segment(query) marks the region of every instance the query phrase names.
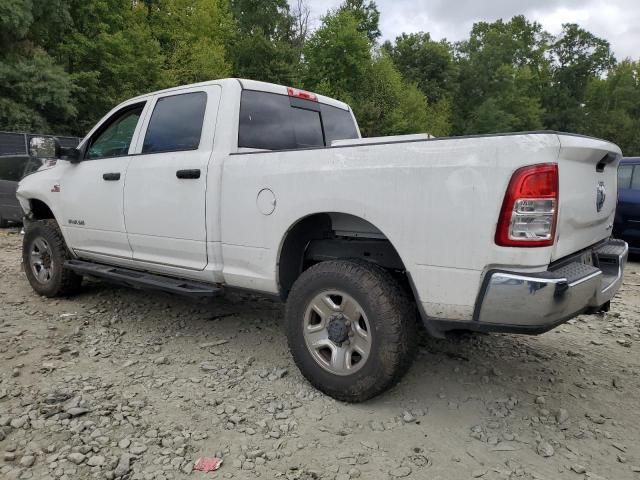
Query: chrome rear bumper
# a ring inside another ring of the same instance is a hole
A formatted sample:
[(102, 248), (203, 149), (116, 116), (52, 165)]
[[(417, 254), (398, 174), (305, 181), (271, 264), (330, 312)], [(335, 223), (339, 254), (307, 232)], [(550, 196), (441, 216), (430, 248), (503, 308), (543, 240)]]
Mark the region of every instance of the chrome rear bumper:
[[(531, 274), (525, 274), (503, 271), (490, 271), (486, 276), (475, 308), (474, 321), (482, 325), (490, 326), (492, 330), (501, 330), (500, 326), (505, 326), (504, 331), (518, 329), (536, 331), (545, 331), (579, 314), (589, 310), (598, 311), (606, 308), (622, 283), (624, 269), (628, 255), (628, 246), (624, 241), (611, 239), (591, 250), (570, 258), (553, 266), (546, 272)], [(582, 259), (591, 257), (593, 264), (584, 263)]]

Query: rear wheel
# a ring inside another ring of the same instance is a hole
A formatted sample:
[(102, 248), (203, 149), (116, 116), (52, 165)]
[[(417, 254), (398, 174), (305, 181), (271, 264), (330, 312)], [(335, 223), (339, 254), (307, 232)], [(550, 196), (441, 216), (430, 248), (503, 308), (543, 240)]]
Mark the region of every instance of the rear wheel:
[(57, 223), (55, 220), (42, 220), (28, 223), (23, 240), (23, 264), (26, 276), (33, 289), (39, 294), (47, 297), (66, 296), (77, 292), (81, 284), (82, 277), (69, 270), (64, 268), (64, 262), (71, 257), (67, 248)]
[(322, 262), (305, 271), (294, 284), (288, 299), (286, 311), (286, 328), (289, 347), (297, 365), (305, 377), (318, 389), (339, 400), (350, 402), (364, 401), (383, 392), (395, 384), (407, 370), (414, 355), (416, 343), (416, 318), (415, 309), (403, 289), (391, 275), (380, 267), (364, 262), (347, 260)]

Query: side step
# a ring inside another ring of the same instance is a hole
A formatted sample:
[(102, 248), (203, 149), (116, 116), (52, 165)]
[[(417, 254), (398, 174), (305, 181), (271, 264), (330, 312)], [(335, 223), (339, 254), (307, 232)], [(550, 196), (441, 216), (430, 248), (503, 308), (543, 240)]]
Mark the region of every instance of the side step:
[(221, 294), (223, 290), (220, 286), (196, 281), (180, 279), (133, 270), (79, 260), (67, 260), (64, 265), (67, 268), (81, 274), (100, 278), (134, 288), (159, 290), (184, 295), (198, 297), (206, 297), (215, 296)]

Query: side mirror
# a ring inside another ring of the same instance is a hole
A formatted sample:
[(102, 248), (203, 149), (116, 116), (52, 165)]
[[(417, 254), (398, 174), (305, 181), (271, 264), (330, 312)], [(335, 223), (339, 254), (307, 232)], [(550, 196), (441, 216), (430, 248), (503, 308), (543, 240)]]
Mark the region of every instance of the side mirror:
[(59, 158), (60, 145), (57, 139), (50, 137), (31, 137), (29, 144), (29, 156), (41, 159), (54, 159)]
[(64, 160), (68, 160), (71, 164), (79, 163), (82, 158), (82, 152), (78, 148), (68, 147), (60, 147), (59, 152), (59, 158)]
[(61, 159), (70, 161), (72, 163), (76, 163), (80, 161), (81, 157), (81, 152), (76, 148), (66, 148), (61, 146), (57, 138), (53, 137), (32, 137), (29, 144), (29, 155), (36, 158), (43, 159)]

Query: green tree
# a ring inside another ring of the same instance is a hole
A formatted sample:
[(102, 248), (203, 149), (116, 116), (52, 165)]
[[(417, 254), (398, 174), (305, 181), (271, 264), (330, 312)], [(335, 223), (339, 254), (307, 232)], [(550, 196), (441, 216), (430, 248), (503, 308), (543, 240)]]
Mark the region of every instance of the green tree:
[(340, 99), (351, 104), (357, 117), (363, 135), (368, 136), (425, 132), (433, 128), (438, 130), (432, 133), (440, 135), (448, 133), (448, 108), (429, 109), (424, 95), (417, 86), (406, 81), (396, 67), (388, 54), (384, 51), (374, 54), (374, 46), (361, 25), (361, 19), (352, 9), (341, 8), (324, 16), (321, 25), (306, 43), (304, 54), (306, 71), (305, 88)]
[(141, 4), (133, 5), (130, 0), (95, 0), (88, 2), (81, 0), (67, 0), (71, 19), (59, 36), (60, 42), (49, 46), (49, 51), (70, 75), (77, 90), (73, 103), (77, 109), (77, 118), (71, 123), (66, 124), (65, 129), (68, 133), (83, 134), (102, 116), (120, 101), (167, 84), (163, 70), (164, 59), (158, 43), (153, 37)]
[(407, 81), (415, 83), (426, 96), (429, 101), (435, 103), (450, 95), (453, 87), (456, 67), (454, 62), (451, 45), (445, 41), (434, 42), (428, 33), (421, 32), (408, 34), (404, 33), (396, 38), (394, 43), (387, 41), (383, 46), (383, 50), (389, 54), (395, 65)]
[(550, 46), (549, 53), (553, 61), (552, 70), (552, 81), (544, 98), (544, 104), (547, 110), (546, 123), (548, 127), (557, 130), (573, 132), (582, 132), (586, 127), (586, 113), (584, 106), (588, 85), (591, 80), (603, 74), (615, 65), (615, 58), (611, 52), (609, 42), (596, 36), (574, 24), (564, 24), (562, 32)]
[(585, 104), (583, 108), (585, 119), (585, 133), (610, 140), (618, 144), (626, 155), (633, 156), (640, 155), (640, 62), (625, 60), (610, 70), (606, 78), (592, 76), (587, 86)]
[(227, 38), (228, 50), (234, 76), (291, 85), (300, 83), (299, 69), (301, 52), (300, 42), (302, 33), (296, 29), (298, 26), (286, 0), (232, 0), (231, 7), (236, 23), (236, 31)]
[(0, 130), (14, 130), (47, 131), (59, 129), (59, 125), (71, 119), (77, 112), (72, 100), (76, 90), (71, 76), (58, 66), (44, 48), (57, 27), (67, 18), (68, 10), (58, 2), (54, 2), (59, 8), (50, 15), (46, 14), (45, 3), (41, 0), (8, 0), (0, 4)]
[(379, 25), (380, 13), (377, 6), (373, 0), (345, 0), (338, 9), (338, 12), (350, 12), (356, 19), (358, 26), (357, 28), (359, 32), (365, 33), (368, 39), (372, 44), (376, 42), (381, 35)]
[(391, 135), (426, 131), (426, 99), (416, 87), (406, 85), (401, 76), (388, 56), (384, 55), (376, 59), (371, 65), (362, 90), (354, 100), (354, 108), (357, 115), (360, 127), (365, 136)]
[(53, 59), (42, 50), (35, 50), (26, 55), (0, 58), (0, 130), (48, 132), (64, 132), (63, 124), (74, 117), (77, 111), (73, 101), (74, 87), (71, 77), (59, 66), (55, 65)]
[(231, 72), (231, 65), (226, 56), (225, 44), (233, 29), (233, 21), (229, 7), (225, 0), (158, 0), (151, 22), (154, 37), (158, 40), (165, 58), (165, 71), (169, 85), (176, 85), (192, 83), (228, 76)]
[(458, 76), (453, 105), (453, 128), (456, 133), (463, 134), (536, 129), (542, 126), (542, 96), (549, 79), (549, 62), (545, 55), (550, 38), (538, 23), (529, 21), (522, 16), (517, 16), (505, 23), (502, 19), (492, 23), (481, 22), (474, 25), (469, 40), (457, 44)]
[(322, 20), (322, 24), (307, 41), (304, 50), (304, 56), (306, 67), (305, 87), (323, 94), (341, 99), (348, 102), (359, 96), (372, 63), (371, 54), (371, 45), (365, 33), (359, 30), (359, 21), (352, 12), (344, 10), (327, 14)]

